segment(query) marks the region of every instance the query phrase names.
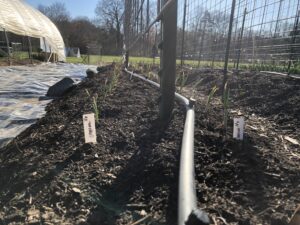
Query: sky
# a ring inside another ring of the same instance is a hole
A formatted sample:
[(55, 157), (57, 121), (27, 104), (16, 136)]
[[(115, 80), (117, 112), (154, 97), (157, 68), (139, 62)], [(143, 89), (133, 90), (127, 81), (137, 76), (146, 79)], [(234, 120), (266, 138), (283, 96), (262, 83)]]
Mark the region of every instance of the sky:
[(50, 5), (55, 2), (60, 2), (64, 3), (67, 9), (70, 13), (70, 15), (74, 18), (80, 16), (85, 16), (91, 18), (89, 19), (93, 19), (95, 16), (94, 10), (95, 10), (97, 3), (100, 0), (25, 0), (26, 2), (36, 8), (37, 8), (38, 5), (43, 5), (47, 6)]

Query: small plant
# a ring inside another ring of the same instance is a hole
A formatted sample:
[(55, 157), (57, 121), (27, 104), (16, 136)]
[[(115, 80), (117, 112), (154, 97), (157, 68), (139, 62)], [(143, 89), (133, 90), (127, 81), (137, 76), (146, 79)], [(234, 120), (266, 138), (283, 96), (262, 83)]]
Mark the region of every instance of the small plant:
[(88, 90), (86, 88), (85, 91), (87, 93), (88, 97), (92, 97), (91, 96)]
[(216, 85), (215, 85), (210, 92), (210, 93), (207, 100), (205, 109), (207, 110), (209, 105), (211, 102), (213, 97), (218, 89)]
[(182, 89), (185, 85), (188, 78), (187, 74), (186, 76), (184, 72), (185, 71), (182, 71), (176, 80), (176, 83), (179, 84), (179, 89), (181, 93)]
[(93, 109), (95, 116), (95, 120), (98, 125), (99, 123), (99, 119), (100, 111), (98, 107), (97, 101), (98, 99), (98, 95), (96, 94), (93, 98), (93, 102), (92, 106), (93, 104)]
[(147, 63), (149, 64), (146, 64), (148, 68), (147, 67), (147, 71), (151, 71), (151, 64)]
[[(98, 96), (96, 93), (96, 95), (92, 97), (92, 103), (93, 111), (95, 115), (95, 120), (97, 124), (99, 123), (99, 119), (100, 111), (98, 107), (97, 100), (98, 100)], [(91, 95), (87, 89), (85, 89), (85, 91), (87, 94), (90, 99), (91, 97)]]
[(223, 103), (222, 101), (223, 105), (223, 111), (224, 109), (223, 119), (225, 134), (225, 138), (226, 140), (227, 132), (228, 118), (229, 112), (228, 114), (229, 104), (229, 91), (228, 82), (226, 82), (224, 86)]
[(120, 68), (116, 66), (114, 68), (113, 75), (110, 82), (108, 86), (108, 93), (111, 93), (113, 89), (116, 85), (118, 81), (120, 72)]
[(203, 79), (204, 78), (200, 79), (193, 85), (193, 89), (195, 89), (200, 85), (203, 80)]
[(108, 80), (106, 77), (104, 84), (104, 88), (103, 86), (102, 92), (103, 100), (105, 100), (108, 94), (108, 87), (107, 82), (108, 84)]

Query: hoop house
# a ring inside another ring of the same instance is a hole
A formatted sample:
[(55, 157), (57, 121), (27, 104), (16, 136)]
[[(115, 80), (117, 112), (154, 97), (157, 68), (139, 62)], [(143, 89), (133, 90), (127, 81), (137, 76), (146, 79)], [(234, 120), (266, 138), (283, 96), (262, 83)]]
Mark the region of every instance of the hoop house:
[(65, 61), (66, 58), (64, 48), (64, 42), (62, 37), (59, 31), (55, 25), (47, 17), (37, 10), (33, 8), (21, 0), (0, 0), (0, 27), (6, 31), (14, 33), (18, 35), (27, 36), (37, 38), (43, 38), (51, 49), (53, 53), (57, 54), (59, 61)]

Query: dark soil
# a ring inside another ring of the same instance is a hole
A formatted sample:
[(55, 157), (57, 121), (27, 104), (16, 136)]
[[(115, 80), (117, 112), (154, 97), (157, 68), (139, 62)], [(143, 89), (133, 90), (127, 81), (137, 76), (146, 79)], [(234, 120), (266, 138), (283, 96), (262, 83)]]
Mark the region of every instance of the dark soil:
[[(184, 110), (177, 105), (172, 120), (165, 133), (160, 132), (157, 120), (157, 105), (159, 97), (157, 90), (143, 82), (121, 75), (113, 92), (103, 100), (103, 88), (106, 79), (110, 80), (114, 72), (112, 68), (92, 79), (85, 80), (63, 98), (53, 101), (47, 108), (47, 115), (25, 131), (6, 147), (0, 150), (0, 224), (18, 223), (47, 224), (130, 224), (142, 218), (147, 218), (140, 224), (177, 224), (177, 197), (178, 165), (184, 118)], [(209, 213), (213, 224), (250, 225), (264, 224), (285, 225), (300, 202), (300, 146), (291, 140), (300, 140), (299, 132), (300, 126), (299, 121), (300, 97), (298, 80), (249, 72), (230, 76), (231, 99), (228, 131), (225, 139), (223, 124), (223, 110), (218, 91), (211, 103), (207, 104), (207, 96), (214, 85), (220, 86), (222, 79), (222, 72), (209, 70), (189, 70), (184, 72), (189, 75), (185, 87), (181, 88), (184, 95), (196, 98), (195, 159), (198, 206)], [(98, 144), (84, 144), (82, 118), (82, 114), (92, 111), (92, 98), (98, 94), (101, 108), (100, 122), (97, 126), (97, 136)], [(246, 132), (244, 141), (232, 140), (232, 118), (238, 115), (244, 115), (246, 122)], [(92, 96), (87, 97), (86, 89)]]
[[(195, 139), (196, 171), (199, 206), (207, 210), (217, 224), (286, 224), (296, 208), (300, 203), (300, 146), (290, 142), (285, 138), (289, 137), (300, 141), (300, 80), (251, 72), (245, 72), (238, 75), (232, 73), (229, 77), (230, 95), (231, 99), (228, 137), (224, 142), (223, 115), (223, 109), (220, 100), (220, 91), (217, 92), (213, 103), (207, 104), (207, 96), (215, 85), (220, 89), (222, 82), (222, 71), (203, 70), (203, 71), (190, 72), (185, 90), (186, 96), (191, 92), (198, 101)], [(246, 133), (244, 142), (232, 140), (232, 118), (239, 115), (244, 115), (246, 122)]]
[[(148, 216), (144, 223), (150, 224), (176, 224), (177, 186), (177, 179), (180, 144), (183, 130), (184, 116), (184, 110), (179, 107), (175, 109), (172, 121), (169, 125), (165, 133), (159, 132), (156, 119), (158, 114), (157, 104), (158, 92), (151, 86), (135, 79), (129, 80), (129, 75), (120, 75), (116, 88), (103, 100), (103, 93), (104, 83), (109, 83), (113, 72), (111, 68), (106, 73), (98, 74), (95, 78), (86, 80), (61, 99), (55, 100), (48, 106), (46, 116), (33, 125), (21, 134), (11, 143), (0, 151), (0, 224), (20, 223), (69, 224), (128, 224)], [(98, 95), (98, 103), (101, 111), (100, 122), (97, 126), (97, 136), (98, 144), (84, 144), (82, 115), (92, 111), (92, 96)], [(91, 97), (88, 97), (86, 90), (90, 93)]]

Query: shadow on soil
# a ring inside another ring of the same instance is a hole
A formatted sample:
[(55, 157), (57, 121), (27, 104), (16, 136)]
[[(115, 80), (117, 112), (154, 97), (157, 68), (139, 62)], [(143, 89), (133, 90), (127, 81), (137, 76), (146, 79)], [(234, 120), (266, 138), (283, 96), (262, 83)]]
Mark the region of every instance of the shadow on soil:
[[(159, 146), (162, 139), (171, 139), (168, 134), (159, 131), (158, 126), (158, 121), (152, 121), (149, 129), (140, 129), (136, 134), (136, 139), (137, 149), (112, 184), (104, 190), (102, 197), (96, 210), (91, 213), (88, 220), (90, 224), (116, 224), (119, 213), (126, 213), (126, 210), (135, 210), (132, 220), (135, 221), (145, 217), (137, 213), (143, 209), (148, 213), (152, 211), (147, 204), (150, 201), (157, 201), (157, 208), (160, 205), (167, 205), (166, 212), (166, 220), (163, 224), (176, 224), (177, 187), (178, 159), (178, 149), (172, 152), (172, 149), (163, 148), (166, 146)], [(168, 192), (171, 194), (167, 198), (167, 202), (161, 202), (152, 198)], [(170, 166), (163, 161), (166, 154), (171, 154), (174, 159), (174, 163)], [(160, 224), (162, 223), (158, 221), (162, 218), (154, 218), (152, 214), (145, 222), (149, 221), (152, 224)], [(141, 190), (143, 197), (138, 202), (134, 201), (134, 193)], [(124, 150), (125, 142), (123, 145), (119, 144), (114, 146), (120, 151)], [(145, 127), (149, 123), (140, 126)], [(157, 192), (163, 192), (158, 194)]]

